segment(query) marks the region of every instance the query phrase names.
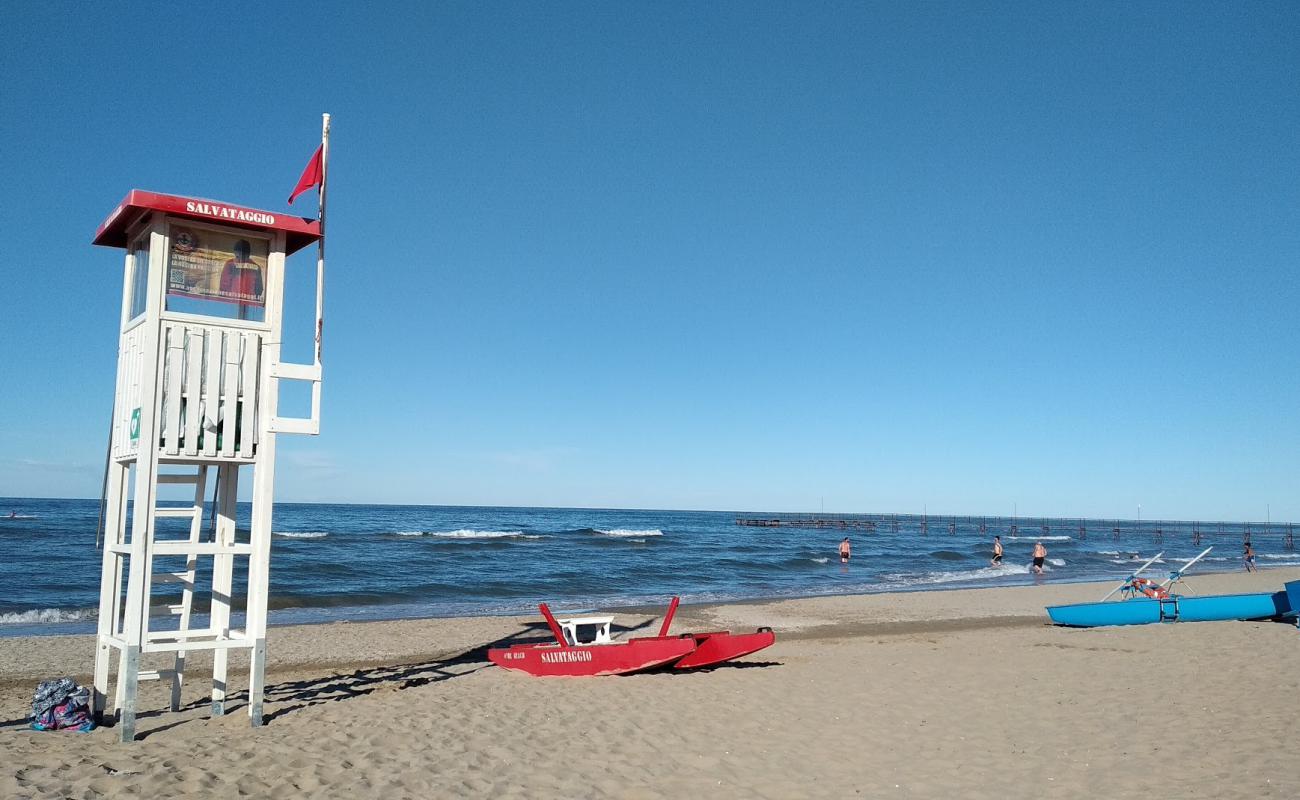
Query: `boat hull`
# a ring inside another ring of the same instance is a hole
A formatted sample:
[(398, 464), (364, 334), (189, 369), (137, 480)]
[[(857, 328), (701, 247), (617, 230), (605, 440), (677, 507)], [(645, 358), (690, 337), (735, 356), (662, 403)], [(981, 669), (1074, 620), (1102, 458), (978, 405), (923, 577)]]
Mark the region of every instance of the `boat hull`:
[(610, 644), (565, 646), (555, 644), (533, 645), (518, 645), (507, 648), (489, 649), (488, 659), (501, 668), (543, 677), (568, 677), (628, 674), (675, 662), (696, 649), (694, 639), (674, 637), (645, 637)]
[(750, 634), (733, 634), (729, 632), (692, 633), (682, 634), (680, 638), (688, 638), (696, 644), (694, 650), (672, 665), (674, 669), (687, 669), (711, 666), (745, 656), (771, 646), (775, 640), (775, 634), (769, 629), (764, 628)]
[(1291, 598), (1300, 596), (1300, 582), (1292, 582), (1283, 592), (1239, 594), (1193, 597), (1175, 595), (1165, 599), (1137, 598), (1116, 602), (1099, 602), (1047, 607), (1047, 611), (1054, 624), (1079, 627), (1091, 627), (1144, 624), (1179, 621), (1184, 622), (1265, 619), (1285, 616), (1296, 613)]

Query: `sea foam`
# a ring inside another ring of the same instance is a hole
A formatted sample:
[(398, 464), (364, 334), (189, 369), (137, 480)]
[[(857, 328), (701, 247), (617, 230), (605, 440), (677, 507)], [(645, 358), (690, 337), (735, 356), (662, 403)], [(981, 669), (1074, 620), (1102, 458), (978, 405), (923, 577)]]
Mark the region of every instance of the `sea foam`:
[(608, 530), (594, 529), (596, 533), (607, 536), (616, 537), (637, 537), (662, 536), (663, 532), (657, 529), (641, 530), (615, 529)]
[(512, 538), (535, 539), (545, 538), (540, 535), (525, 534), (521, 531), (500, 531), (488, 530), (484, 531), (468, 529), (459, 529), (452, 531), (411, 531), (397, 532), (398, 536), (420, 536), (451, 539), (507, 539)]
[(889, 574), (881, 576), (890, 586), (914, 586), (994, 579), (1014, 575), (1029, 574), (1030, 565), (1004, 564), (996, 567), (991, 566), (968, 570), (932, 572), (923, 575)]
[(44, 608), (12, 613), (0, 614), (0, 625), (41, 624), (71, 622), (94, 617), (97, 613), (91, 609), (69, 610), (57, 608)]

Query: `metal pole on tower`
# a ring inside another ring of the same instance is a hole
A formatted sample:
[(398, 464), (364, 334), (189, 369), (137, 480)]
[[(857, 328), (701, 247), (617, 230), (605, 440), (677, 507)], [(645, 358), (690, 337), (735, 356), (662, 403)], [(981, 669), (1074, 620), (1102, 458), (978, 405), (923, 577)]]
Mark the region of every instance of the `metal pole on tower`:
[[(321, 364), (323, 325), (323, 294), (325, 251), (326, 209), (329, 151), (330, 114), (324, 112), (322, 124), (321, 178), (318, 194), (318, 210), (320, 234), (318, 241), (316, 307), (315, 366), (319, 371)], [(320, 382), (316, 381), (315, 388), (319, 393)]]

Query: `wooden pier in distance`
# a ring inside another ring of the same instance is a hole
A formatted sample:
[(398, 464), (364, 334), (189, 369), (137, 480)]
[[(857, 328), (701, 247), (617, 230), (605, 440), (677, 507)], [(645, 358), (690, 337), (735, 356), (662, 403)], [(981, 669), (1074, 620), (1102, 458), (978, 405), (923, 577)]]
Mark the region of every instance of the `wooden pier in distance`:
[(873, 530), (877, 527), (875, 520), (853, 517), (841, 517), (807, 516), (793, 517), (778, 516), (774, 517), (736, 517), (736, 524), (741, 526), (760, 527), (826, 528), (860, 529)]
[(736, 526), (805, 529), (833, 529), (927, 535), (938, 532), (950, 535), (976, 533), (981, 536), (990, 536), (996, 533), (1014, 538), (1065, 537), (1079, 541), (1101, 536), (1117, 542), (1123, 537), (1148, 537), (1156, 544), (1163, 544), (1167, 538), (1177, 540), (1185, 537), (1196, 547), (1205, 542), (1233, 542), (1261, 544), (1276, 539), (1285, 552), (1295, 552), (1295, 522), (1218, 522), (1151, 520), (1140, 521), (1091, 519), (1017, 518), (957, 515), (861, 514), (842, 515), (771, 513), (736, 516)]

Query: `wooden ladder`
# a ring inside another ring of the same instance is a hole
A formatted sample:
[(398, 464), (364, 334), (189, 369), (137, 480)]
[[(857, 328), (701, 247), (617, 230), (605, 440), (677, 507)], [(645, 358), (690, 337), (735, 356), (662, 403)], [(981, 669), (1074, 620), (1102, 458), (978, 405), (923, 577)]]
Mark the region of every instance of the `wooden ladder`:
[[(156, 549), (147, 560), (144, 597), (151, 598), (153, 585), (178, 584), (182, 586), (181, 601), (167, 605), (168, 613), (179, 617), (178, 631), (167, 631), (163, 635), (184, 637), (190, 630), (198, 557), (198, 546), (202, 541), (205, 504), (204, 495), (208, 473), (208, 465), (198, 465), (194, 473), (158, 473), (157, 480), (159, 485), (192, 485), (194, 489), (193, 503), (189, 506), (153, 508), (150, 529), (156, 531), (156, 520), (163, 518), (181, 518), (190, 520), (188, 539), (182, 540), (157, 540), (155, 544), (171, 545)], [(172, 711), (179, 711), (184, 679), (186, 650), (176, 650), (172, 668), (143, 670), (138, 671), (138, 680), (160, 680), (167, 677), (171, 682), (170, 707)], [(155, 572), (152, 558), (174, 556), (178, 554), (186, 555), (185, 569), (178, 571)], [(116, 703), (120, 707), (123, 700), (123, 682), (118, 680)], [(183, 545), (175, 550), (177, 544)]]

